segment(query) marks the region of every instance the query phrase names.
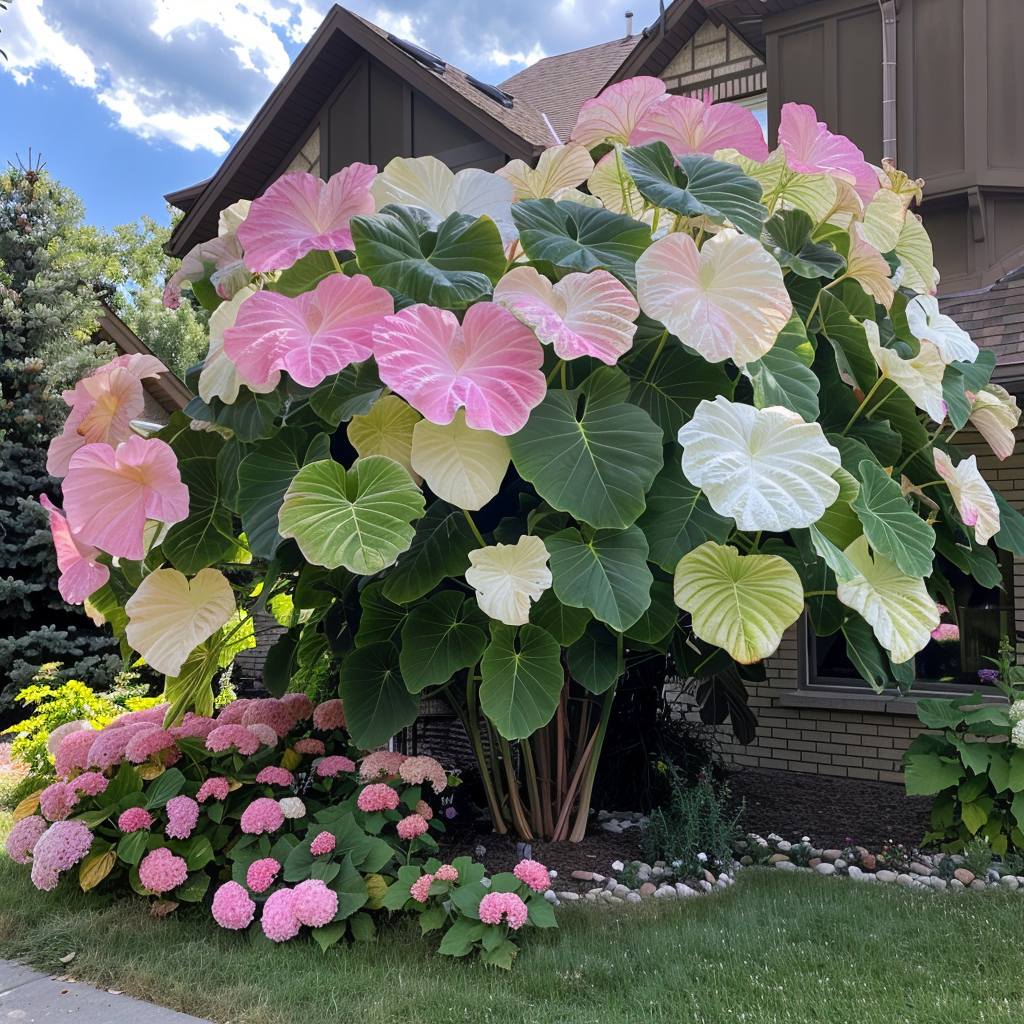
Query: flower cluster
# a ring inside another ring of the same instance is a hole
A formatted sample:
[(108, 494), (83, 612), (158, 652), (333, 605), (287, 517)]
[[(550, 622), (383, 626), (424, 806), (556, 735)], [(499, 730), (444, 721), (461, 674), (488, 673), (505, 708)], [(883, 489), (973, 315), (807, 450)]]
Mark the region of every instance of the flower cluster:
[(520, 896), (514, 893), (502, 892), (490, 892), (482, 898), (478, 910), (480, 920), (485, 923), (495, 925), (505, 922), (514, 931), (522, 927), (528, 919), (528, 908)]
[(148, 852), (139, 863), (139, 879), (144, 888), (156, 894), (168, 892), (184, 882), (188, 874), (186, 861), (181, 857), (174, 854), (167, 848), (161, 847)]
[(93, 834), (84, 823), (74, 820), (60, 820), (53, 823), (38, 837), (31, 851), (32, 868), (31, 875), (33, 883), (37, 888), (45, 891), (54, 889), (59, 881), (59, 875), (78, 864), (88, 853), (93, 841)]

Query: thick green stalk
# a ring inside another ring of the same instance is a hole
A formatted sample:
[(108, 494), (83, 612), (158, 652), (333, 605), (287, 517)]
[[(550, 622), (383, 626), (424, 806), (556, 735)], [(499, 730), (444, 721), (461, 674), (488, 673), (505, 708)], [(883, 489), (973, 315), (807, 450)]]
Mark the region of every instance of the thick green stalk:
[(569, 842), (580, 842), (585, 837), (589, 813), (589, 806), (601, 752), (607, 731), (614, 699), (618, 684), (616, 681), (604, 695), (600, 721), (595, 733), (583, 782), (580, 792), (576, 820), (569, 837)]
[[(496, 792), (490, 768), (483, 750), (479, 726), (479, 716), (476, 695), (476, 680), (475, 673), (470, 673), (467, 680), (467, 712), (464, 722), (481, 775), (490, 812), (495, 831), (501, 834), (507, 833), (508, 829), (501, 812), (501, 804)], [(451, 698), (452, 707), (456, 707), (456, 702)], [(456, 708), (457, 713), (461, 713), (461, 708)]]

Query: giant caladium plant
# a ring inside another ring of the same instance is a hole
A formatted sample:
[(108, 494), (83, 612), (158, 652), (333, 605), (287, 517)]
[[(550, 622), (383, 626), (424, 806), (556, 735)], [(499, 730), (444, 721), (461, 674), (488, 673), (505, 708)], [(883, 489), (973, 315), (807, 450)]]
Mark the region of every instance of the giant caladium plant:
[(199, 396), (163, 430), (140, 425), (141, 379), (155, 368), (131, 356), (99, 371), (66, 396), (73, 410), (50, 460), (64, 476), (64, 512), (50, 511), (67, 590), (106, 618), (125, 644), (166, 674), (171, 717), (211, 707), (214, 674), (254, 636), (254, 614), (271, 613), (284, 628), (266, 660), (267, 688), (338, 689), (355, 742), (373, 747), (413, 722), (422, 696), (444, 694), (462, 717), (479, 760), (496, 827), (579, 839), (617, 681), (634, 667), (723, 682), (702, 690), (722, 718), (742, 692), (742, 672), (771, 655), (806, 608), (812, 629), (844, 636), (851, 659), (875, 687), (903, 680), (939, 622), (937, 599), (949, 590), (934, 552), (991, 587), (999, 579), (993, 545), (1024, 556), (1024, 519), (991, 490), (952, 439), (971, 420), (1001, 459), (1009, 456), (1020, 410), (990, 379), (994, 360), (938, 310), (931, 244), (912, 206), (922, 187), (891, 166), (875, 167), (803, 105), (783, 107), (777, 150), (770, 151), (748, 110), (670, 95), (656, 78), (621, 82), (584, 105), (571, 142), (548, 150), (534, 169), (517, 160), (500, 172), (450, 171), (434, 158), (395, 159), (382, 170), (356, 164), (324, 182), (308, 174), (286, 174), (257, 199), (225, 210), (219, 238), (196, 248), (167, 289), (172, 303), (186, 284), (212, 310), (210, 353), (194, 383)]

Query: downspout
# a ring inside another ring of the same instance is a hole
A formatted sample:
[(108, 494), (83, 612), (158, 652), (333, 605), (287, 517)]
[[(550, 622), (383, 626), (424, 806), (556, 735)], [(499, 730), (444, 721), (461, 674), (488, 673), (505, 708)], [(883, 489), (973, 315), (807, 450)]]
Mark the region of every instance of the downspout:
[(883, 124), (882, 157), (897, 163), (897, 41), (896, 0), (878, 0), (882, 19), (882, 110)]

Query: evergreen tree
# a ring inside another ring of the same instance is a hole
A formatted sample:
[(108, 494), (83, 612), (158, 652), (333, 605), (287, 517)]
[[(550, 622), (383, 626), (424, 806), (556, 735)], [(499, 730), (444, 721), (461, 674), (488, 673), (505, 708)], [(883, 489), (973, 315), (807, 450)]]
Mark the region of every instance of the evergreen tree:
[(50, 437), (60, 428), (67, 411), (59, 391), (116, 353), (91, 342), (101, 310), (94, 286), (101, 271), (96, 251), (81, 244), (83, 209), (77, 197), (30, 163), (30, 167), (12, 167), (0, 175), (0, 694), (3, 703), (29, 681), (39, 665), (58, 660), (66, 665), (65, 673), (98, 686), (108, 683), (121, 664), (115, 646), (81, 611), (62, 602), (56, 588), (57, 571), (45, 515), (37, 502), (44, 491), (59, 503), (58, 483), (45, 472), (46, 450)]

